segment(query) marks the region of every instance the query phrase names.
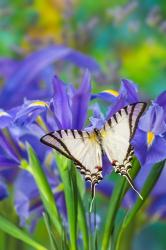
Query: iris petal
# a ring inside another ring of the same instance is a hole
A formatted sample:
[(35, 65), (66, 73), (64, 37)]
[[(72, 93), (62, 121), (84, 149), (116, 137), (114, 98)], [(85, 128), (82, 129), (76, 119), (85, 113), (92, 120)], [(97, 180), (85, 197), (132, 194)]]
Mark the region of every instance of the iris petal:
[(143, 130), (145, 132), (151, 131), (156, 135), (158, 135), (164, 133), (166, 130), (166, 124), (164, 120), (164, 112), (163, 108), (159, 106), (160, 105), (154, 103), (152, 106), (150, 106), (146, 113), (141, 117), (139, 124), (139, 128)]

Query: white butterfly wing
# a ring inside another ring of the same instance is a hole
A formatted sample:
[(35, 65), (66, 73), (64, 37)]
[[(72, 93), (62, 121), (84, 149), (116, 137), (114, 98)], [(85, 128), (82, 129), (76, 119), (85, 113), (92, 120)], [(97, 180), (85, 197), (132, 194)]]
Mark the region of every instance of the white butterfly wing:
[(73, 130), (67, 129), (69, 130), (61, 130), (50, 133), (45, 135), (41, 138), (41, 142), (55, 149), (68, 158), (72, 160), (73, 160), (77, 167), (78, 168), (79, 168), (81, 173), (85, 175), (85, 179), (90, 181), (94, 183), (98, 183), (102, 178), (102, 158), (101, 149), (99, 144), (97, 141), (95, 133), (91, 133), (84, 131)]
[(134, 151), (130, 143), (130, 142), (134, 135), (140, 118), (146, 107), (146, 103), (136, 103), (127, 106), (120, 110), (109, 119), (105, 124), (104, 128), (100, 132), (102, 139), (102, 147), (116, 172), (124, 176), (132, 187), (140, 197), (142, 200), (143, 198), (137, 190), (133, 183), (128, 171), (131, 167), (131, 161)]
[(103, 149), (111, 163), (113, 163), (116, 161), (120, 164), (118, 165), (123, 165), (127, 168), (131, 166), (128, 163), (130, 162), (132, 154), (133, 154), (133, 149), (131, 145), (130, 146), (130, 142), (134, 135), (140, 117), (145, 109), (146, 105), (145, 103), (138, 103), (132, 104), (120, 110), (115, 114), (106, 122), (104, 128), (99, 132), (101, 132)]

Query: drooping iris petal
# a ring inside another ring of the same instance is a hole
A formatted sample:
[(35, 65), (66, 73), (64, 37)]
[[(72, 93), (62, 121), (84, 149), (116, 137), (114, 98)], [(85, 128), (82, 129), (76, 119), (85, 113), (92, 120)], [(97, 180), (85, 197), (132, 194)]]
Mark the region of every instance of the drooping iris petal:
[(165, 159), (166, 159), (166, 149), (165, 151), (166, 145), (166, 138), (164, 138), (160, 136), (155, 136), (155, 137), (154, 141), (150, 147), (149, 147), (147, 156), (146, 157), (146, 163), (149, 164), (154, 164)]
[(71, 111), (72, 109), (72, 128), (81, 129), (83, 128), (86, 118), (88, 109), (88, 105), (90, 100), (91, 93), (90, 74), (88, 71), (86, 71), (83, 78), (82, 83), (78, 90), (75, 91), (75, 93), (72, 98)]
[(146, 164), (150, 164), (153, 165), (158, 162), (166, 158), (166, 149), (165, 151), (166, 143), (166, 139), (158, 135), (156, 135), (151, 145), (148, 145), (147, 137), (147, 133), (139, 129), (138, 129), (132, 141), (132, 145), (133, 145), (135, 150), (135, 154), (140, 161), (142, 165)]
[(117, 91), (110, 89), (109, 90), (105, 90), (97, 94), (92, 94), (91, 96), (91, 100), (92, 100), (96, 98), (102, 99), (103, 100), (107, 102), (113, 103), (115, 102), (117, 97), (119, 94)]
[(36, 100), (34, 101), (25, 101), (25, 103), (21, 106), (20, 107), (17, 111), (14, 117), (14, 123), (19, 126), (24, 126), (28, 124), (30, 124), (34, 121), (35, 121), (39, 114), (40, 114), (48, 109), (48, 105), (47, 103), (43, 101)]

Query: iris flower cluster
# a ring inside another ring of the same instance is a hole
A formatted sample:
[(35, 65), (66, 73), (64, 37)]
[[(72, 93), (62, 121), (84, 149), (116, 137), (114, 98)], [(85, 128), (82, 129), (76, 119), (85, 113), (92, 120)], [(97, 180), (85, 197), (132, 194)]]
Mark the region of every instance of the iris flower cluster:
[[(30, 67), (28, 63), (37, 59), (32, 55), (24, 61), (23, 65), (16, 67), (15, 73), (10, 73), (8, 77), (7, 82), (3, 89), (3, 97), (1, 100), (3, 108), (0, 111), (0, 200), (7, 198), (9, 194), (8, 185), (14, 185), (14, 205), (22, 226), (28, 226), (32, 231), (44, 209), (39, 194), (38, 188), (31, 174), (22, 168), (24, 161), (28, 161), (26, 146), (27, 141), (32, 146), (37, 155), (52, 190), (58, 206), (65, 216), (66, 212), (63, 190), (61, 188), (61, 180), (57, 168), (57, 163), (53, 157), (52, 150), (41, 144), (39, 140), (45, 133), (59, 129), (84, 129), (91, 130), (95, 128), (100, 128), (106, 120), (121, 108), (129, 104), (140, 101), (138, 90), (136, 84), (126, 79), (122, 79), (120, 90), (116, 91), (111, 89), (98, 93), (92, 95), (91, 88), (91, 76), (88, 70), (85, 71), (82, 81), (79, 87), (75, 88), (73, 84), (67, 84), (56, 75), (52, 78), (52, 98), (44, 96), (43, 92), (38, 95), (38, 99), (32, 100), (32, 96), (30, 92), (24, 99), (18, 97), (27, 91), (28, 84), (33, 84), (35, 72), (29, 74), (25, 79), (25, 89), (18, 89), (18, 93), (12, 94), (11, 104), (4, 96), (13, 93), (13, 88), (17, 88)], [(165, 159), (166, 155), (166, 91), (158, 96), (149, 106), (147, 110), (141, 118), (135, 135), (131, 143), (134, 147), (136, 155), (142, 167), (136, 179), (136, 184), (141, 188), (153, 165)], [(164, 179), (166, 175), (165, 168), (160, 178), (151, 195), (151, 201), (148, 211), (149, 215), (153, 215), (166, 216), (166, 211), (163, 204), (166, 199), (166, 193), (164, 189)], [(113, 183), (106, 177), (96, 189), (103, 195), (110, 198), (113, 188)], [(131, 190), (124, 198), (124, 206), (127, 207), (134, 203), (135, 196)], [(90, 70), (96, 65), (91, 61), (85, 64), (84, 57), (80, 60), (81, 55), (76, 53), (73, 60), (83, 62), (85, 68), (89, 66)], [(106, 174), (111, 173), (111, 167), (107, 160), (103, 158), (103, 167)], [(69, 59), (71, 51), (66, 52), (65, 48), (60, 48), (62, 53), (59, 56), (63, 54)], [(54, 52), (57, 48), (49, 49), (52, 56), (52, 60), (55, 60)], [(11, 83), (12, 74), (16, 74), (14, 80), (17, 84)], [(43, 67), (42, 58), (39, 62), (39, 67)], [(38, 53), (38, 57), (41, 57), (42, 54)], [(90, 118), (88, 113), (93, 113)], [(101, 110), (105, 110), (104, 115)], [(17, 67), (19, 67), (19, 74)]]
[[(30, 218), (36, 218), (36, 215), (40, 216), (43, 210), (42, 204), (40, 200), (38, 190), (32, 176), (24, 170), (20, 170), (21, 160), (27, 158), (25, 143), (27, 141), (33, 146), (41, 162), (47, 176), (50, 184), (53, 189), (61, 183), (56, 168), (56, 163), (51, 159), (50, 150), (39, 142), (40, 137), (47, 132), (59, 129), (83, 129), (86, 121), (89, 107), (94, 110), (94, 114), (90, 119), (91, 125), (86, 128), (93, 128), (104, 123), (104, 119), (99, 105), (92, 105), (91, 100), (95, 98), (91, 95), (90, 72), (86, 71), (80, 86), (77, 90), (73, 85), (64, 83), (58, 76), (54, 76), (52, 84), (53, 88), (53, 96), (50, 101), (46, 102), (42, 100), (25, 100), (23, 104), (7, 111), (1, 110), (0, 115), (0, 123), (1, 127), (0, 136), (1, 158), (0, 156), (1, 176), (0, 184), (1, 186), (0, 198), (3, 199), (8, 195), (6, 182), (14, 180), (15, 192), (15, 208), (21, 220), (21, 225), (25, 225), (26, 221)], [(166, 153), (165, 149), (166, 141), (166, 92), (164, 92), (152, 103), (141, 119), (135, 136), (132, 143), (135, 149), (135, 153), (142, 165), (148, 165), (148, 170), (155, 163), (160, 161), (166, 158)], [(121, 88), (119, 92), (109, 91), (105, 91), (94, 96), (98, 98), (106, 100), (107, 112), (106, 118), (112, 115), (121, 108), (128, 104), (136, 102), (140, 100), (136, 85), (128, 80), (122, 80), (121, 84)], [(110, 195), (113, 185), (106, 180), (97, 189), (106, 195)], [(138, 185), (143, 183), (142, 179), (147, 173), (146, 167), (143, 166), (138, 177)], [(111, 168), (107, 162), (104, 166), (105, 171), (108, 173)], [(59, 204), (63, 196), (62, 192), (57, 197)]]

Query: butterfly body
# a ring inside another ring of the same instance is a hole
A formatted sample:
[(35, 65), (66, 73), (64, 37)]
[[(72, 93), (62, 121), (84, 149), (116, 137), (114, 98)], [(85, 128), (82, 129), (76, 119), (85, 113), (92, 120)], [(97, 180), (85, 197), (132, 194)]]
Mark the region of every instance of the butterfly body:
[(45, 135), (41, 138), (41, 142), (55, 149), (62, 154), (73, 161), (76, 166), (85, 177), (85, 180), (90, 181), (92, 185), (92, 192), (94, 196), (95, 185), (99, 183), (102, 179), (102, 156), (104, 152), (106, 154), (115, 171), (126, 178), (134, 190), (139, 194), (133, 184), (129, 174), (129, 171), (131, 167), (131, 161), (134, 151), (131, 142), (136, 130), (140, 116), (141, 116), (145, 109), (146, 104), (141, 102), (139, 103), (131, 104), (123, 108), (116, 113), (108, 120), (104, 124), (103, 128), (99, 129), (95, 129), (91, 132), (80, 130), (72, 130), (68, 129), (55, 131)]

